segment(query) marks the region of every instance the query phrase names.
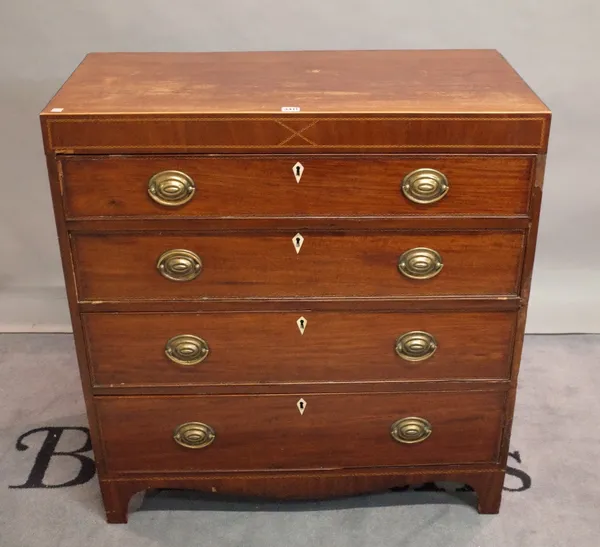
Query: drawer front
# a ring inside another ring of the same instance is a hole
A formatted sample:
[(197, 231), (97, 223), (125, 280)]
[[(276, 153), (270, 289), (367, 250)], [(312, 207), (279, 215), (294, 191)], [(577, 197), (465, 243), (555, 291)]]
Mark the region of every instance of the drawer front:
[[(287, 156), (267, 157), (168, 157), (139, 157), (69, 158), (62, 160), (67, 217), (211, 217), (300, 217), (311, 216), (334, 217), (433, 215), (508, 216), (527, 214), (532, 166), (531, 156), (499, 156), (343, 157)], [(420, 169), (435, 169), (446, 177), (449, 191), (440, 198), (439, 175), (433, 179), (426, 173), (415, 174), (403, 192), (402, 185), (405, 175)], [(190, 180), (177, 176), (163, 176), (153, 180), (149, 194), (150, 178), (167, 170), (186, 173)], [(415, 203), (413, 198), (426, 203)]]
[(231, 313), (133, 314), (92, 313), (83, 315), (93, 380), (96, 386), (116, 386), (194, 384), (274, 384), (290, 382), (381, 382), (413, 380), (478, 379), (508, 379), (512, 336), (517, 312), (455, 313), (341, 313), (334, 312), (262, 313)]
[[(295, 395), (142, 397), (95, 397), (108, 472), (180, 472), (264, 469), (307, 469), (473, 463), (491, 463), (497, 461), (503, 423), (504, 392), (442, 392), (444, 393)], [(177, 429), (179, 442), (213, 442), (207, 446), (194, 448), (183, 446), (173, 439)], [(395, 440), (391, 434), (394, 423), (396, 437), (420, 442), (405, 443)], [(398, 421), (410, 417), (422, 419), (411, 423)]]
[[(187, 235), (75, 235), (73, 240), (79, 300), (186, 300), (231, 297), (394, 297), (424, 295), (509, 295), (517, 293), (523, 243), (523, 232), (440, 233), (407, 234), (381, 233), (373, 235), (304, 233), (300, 253), (294, 247), (296, 239), (293, 233), (280, 233), (276, 235), (249, 234)], [(420, 264), (432, 268), (437, 275), (426, 279), (415, 279), (400, 272), (399, 263), (409, 268), (408, 275), (420, 272)], [(439, 256), (430, 253), (421, 261), (417, 255), (406, 258), (408, 251), (422, 247), (433, 249)], [(190, 273), (197, 277), (186, 281), (173, 281), (160, 273), (157, 264), (160, 257), (163, 274), (187, 279)]]

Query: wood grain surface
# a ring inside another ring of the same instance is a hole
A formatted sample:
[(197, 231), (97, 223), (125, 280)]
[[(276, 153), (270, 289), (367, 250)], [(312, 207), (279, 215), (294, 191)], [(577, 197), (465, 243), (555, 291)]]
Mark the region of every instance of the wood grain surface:
[[(448, 234), (425, 233), (414, 235), (395, 233), (330, 235), (305, 232), (302, 250), (297, 254), (293, 244), (294, 233), (274, 235), (231, 234), (199, 236), (195, 235), (77, 235), (72, 238), (75, 254), (80, 300), (198, 300), (217, 297), (265, 297), (274, 298), (340, 296), (371, 296), (492, 294), (497, 295), (517, 294), (524, 234), (516, 232)], [(171, 249), (185, 249), (196, 253), (203, 262), (202, 272), (196, 279), (186, 282), (171, 281), (161, 276), (155, 265), (162, 253)], [(399, 273), (397, 263), (402, 253), (415, 247), (429, 247), (439, 252), (444, 262), (443, 270), (435, 278), (423, 280), (410, 279)]]
[(137, 113), (167, 114), (182, 113), (264, 113), (281, 112), (281, 106), (301, 107), (302, 112), (360, 113), (509, 113), (519, 114), (548, 113), (546, 107), (498, 52), (493, 50), (384, 50), (380, 51), (298, 51), (276, 52), (170, 53), (90, 53), (42, 112), (48, 113), (54, 108), (65, 108), (64, 114), (80, 113), (124, 114)]
[(266, 115), (262, 117), (238, 115), (220, 116), (207, 116), (181, 115), (176, 117), (124, 116), (66, 116), (62, 114), (51, 114), (42, 119), (42, 128), (46, 151), (55, 154), (133, 154), (202, 153), (209, 154), (232, 153), (362, 153), (404, 153), (503, 154), (546, 153), (550, 118), (543, 116), (521, 116), (477, 115), (461, 117), (452, 116), (346, 115), (337, 117), (326, 115)]
[[(498, 392), (445, 392), (410, 394), (315, 394), (304, 397), (302, 393), (288, 395), (176, 397), (99, 397), (95, 399), (100, 421), (107, 468), (113, 473), (170, 472), (269, 469), (335, 469), (353, 467), (400, 466), (463, 463), (493, 463), (497, 460), (502, 428), (505, 394)], [(191, 421), (205, 423), (214, 429), (217, 438), (210, 446), (198, 450), (181, 447), (172, 439), (176, 426)], [(423, 443), (401, 444), (391, 438), (390, 427), (399, 418), (420, 416), (431, 423), (432, 433)], [(302, 416), (296, 404), (301, 397), (307, 402)]]
[[(83, 319), (94, 386), (122, 387), (133, 386), (195, 384), (201, 385), (234, 384), (244, 389), (243, 384), (362, 382), (395, 382), (421, 380), (440, 381), (451, 379), (509, 379), (511, 343), (517, 312), (459, 313), (381, 313), (331, 312), (261, 313), (235, 312), (194, 314), (84, 314)], [(185, 366), (174, 363), (165, 356), (165, 343), (180, 334), (192, 334), (206, 341), (210, 349), (208, 357), (197, 365)], [(412, 362), (401, 359), (394, 350), (399, 336), (411, 331), (424, 331), (434, 335), (438, 349), (426, 361)], [(305, 327), (303, 335), (298, 327), (297, 320), (302, 317)]]
[[(534, 156), (416, 156), (302, 156), (242, 156), (200, 156), (68, 157), (61, 160), (64, 177), (64, 196), (68, 218), (103, 217), (221, 218), (308, 217), (368, 217), (469, 215), (476, 217), (527, 215)], [(148, 196), (148, 181), (157, 172), (176, 169), (187, 174), (194, 180), (196, 191), (192, 200), (181, 206), (174, 207), (157, 204)], [(440, 201), (430, 204), (416, 204), (405, 197), (401, 190), (402, 179), (409, 173), (420, 168), (432, 168), (444, 173), (448, 179), (451, 190)], [(294, 177), (293, 166), (300, 161), (304, 167), (299, 184)]]
[(193, 152), (358, 152), (363, 153), (403, 151), (423, 153), (446, 152), (545, 153), (547, 146), (551, 113), (499, 53), (490, 50), (450, 51), (391, 51), (208, 53), (96, 53), (88, 55), (41, 114), (46, 152), (66, 154)]
[[(205, 492), (301, 499), (355, 494), (415, 483), (444, 480), (463, 481), (476, 488), (481, 513), (498, 513), (507, 458), (541, 203), (543, 174), (552, 114), (498, 52), (488, 50), (450, 51), (389, 51), (206, 53), (96, 53), (88, 55), (40, 115), (79, 367), (100, 485), (109, 522), (126, 522), (130, 495), (147, 488), (196, 488)], [(167, 168), (188, 172), (196, 182), (195, 198), (180, 208), (165, 208), (152, 202), (147, 193), (148, 177)], [(415, 205), (402, 195), (399, 184), (408, 171), (423, 167), (439, 169), (449, 177), (450, 193), (435, 205)], [(155, 263), (164, 250), (186, 248), (202, 257), (202, 274), (191, 282), (172, 282), (160, 276)], [(437, 278), (411, 281), (398, 272), (398, 256), (416, 246), (440, 251), (445, 265)], [(164, 356), (165, 341), (178, 334), (195, 334), (209, 342), (210, 356), (197, 366), (183, 368)], [(434, 334), (439, 348), (428, 361), (412, 363), (401, 360), (394, 351), (396, 337), (412, 329)], [(173, 428), (186, 421), (203, 421), (216, 429), (216, 441), (206, 449), (188, 450), (173, 441)], [(389, 434), (392, 422), (406, 416), (421, 416), (432, 422), (433, 434), (421, 444), (397, 444)], [(299, 185), (293, 177), (292, 167), (298, 160), (306, 167)], [(298, 255), (291, 241), (299, 231), (305, 240)], [(301, 396), (308, 403), (302, 416), (295, 405)], [(303, 336), (295, 323), (301, 315), (307, 320)]]
[[(251, 498), (302, 500), (330, 499), (338, 497), (385, 491), (390, 489), (439, 481), (467, 484), (474, 490), (472, 503), (482, 515), (499, 513), (505, 470), (495, 466), (427, 466), (423, 468), (392, 467), (371, 469), (327, 470), (296, 472), (212, 473), (179, 475), (175, 476), (167, 474), (157, 475), (140, 474), (100, 479), (100, 485), (107, 513), (107, 521), (111, 523), (126, 523), (128, 518), (128, 504), (133, 495), (143, 490), (167, 488), (184, 490), (195, 489), (206, 493)], [(449, 493), (448, 501), (456, 504), (456, 497)]]

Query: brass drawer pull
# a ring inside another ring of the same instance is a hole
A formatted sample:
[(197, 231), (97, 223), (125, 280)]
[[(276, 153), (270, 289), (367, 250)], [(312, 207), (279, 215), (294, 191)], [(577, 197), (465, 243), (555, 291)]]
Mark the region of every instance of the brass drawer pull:
[(192, 178), (183, 172), (172, 170), (168, 170), (157, 173), (151, 177), (148, 183), (148, 193), (152, 200), (162, 205), (173, 207), (180, 206), (191, 200), (195, 192), (195, 184)]
[(199, 256), (195, 253), (191, 251), (183, 249), (173, 249), (163, 253), (159, 258), (157, 262), (157, 268), (161, 275), (170, 280), (175, 281), (189, 281), (194, 279), (202, 272), (202, 262)]
[(443, 267), (443, 263), (441, 255), (436, 251), (428, 248), (421, 247), (408, 250), (401, 255), (398, 261), (398, 270), (405, 276), (412, 279), (428, 279), (434, 277), (439, 274)]
[(165, 353), (168, 359), (175, 363), (186, 366), (198, 364), (205, 360), (209, 354), (209, 346), (205, 340), (194, 335), (184, 334), (173, 337), (168, 340), (165, 346)]
[(423, 168), (411, 172), (404, 177), (401, 188), (406, 198), (415, 203), (422, 204), (430, 204), (440, 200), (449, 192), (449, 183), (447, 177), (442, 173), (434, 169), (427, 168)]
[(178, 426), (173, 433), (174, 440), (183, 447), (195, 449), (203, 448), (209, 446), (215, 440), (216, 434), (212, 427), (206, 424), (198, 422), (188, 422)]
[(432, 426), (426, 419), (418, 417), (406, 417), (397, 421), (392, 424), (390, 432), (393, 439), (399, 443), (408, 444), (413, 444), (422, 442), (428, 438), (432, 432)]
[(403, 359), (409, 361), (422, 361), (431, 357), (437, 349), (437, 342), (433, 335), (423, 331), (411, 331), (400, 336), (396, 341), (396, 353)]

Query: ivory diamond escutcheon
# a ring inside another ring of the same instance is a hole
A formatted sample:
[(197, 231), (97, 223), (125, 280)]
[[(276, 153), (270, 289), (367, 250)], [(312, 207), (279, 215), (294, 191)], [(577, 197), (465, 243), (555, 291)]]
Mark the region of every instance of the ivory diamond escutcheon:
[(306, 401), (302, 398), (300, 399), (299, 399), (296, 405), (301, 415), (303, 415), (307, 405)]
[(299, 162), (297, 162), (293, 167), (293, 172), (297, 183), (299, 183), (301, 179), (304, 169), (303, 165)]
[(299, 233), (297, 233), (293, 238), (293, 245), (298, 255), (300, 251), (304, 242), (304, 237)]
[(303, 335), (307, 325), (307, 320), (303, 316), (299, 318), (298, 319), (296, 322), (301, 334)]

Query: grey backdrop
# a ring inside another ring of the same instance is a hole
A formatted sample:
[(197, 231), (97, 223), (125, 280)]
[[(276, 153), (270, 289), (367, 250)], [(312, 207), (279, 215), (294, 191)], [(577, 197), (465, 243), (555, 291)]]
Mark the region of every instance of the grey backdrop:
[(183, 51), (424, 48), (494, 48), (501, 51), (554, 112), (536, 265), (527, 332), (600, 332), (600, 247), (597, 242), (600, 225), (600, 195), (597, 171), (600, 152), (600, 3), (595, 0), (451, 0), (315, 0), (288, 2), (280, 0), (221, 0), (217, 2), (193, 0), (0, 0), (0, 171), (2, 179), (0, 209), (0, 331), (66, 330), (69, 324), (38, 122), (38, 112), (88, 51)]

